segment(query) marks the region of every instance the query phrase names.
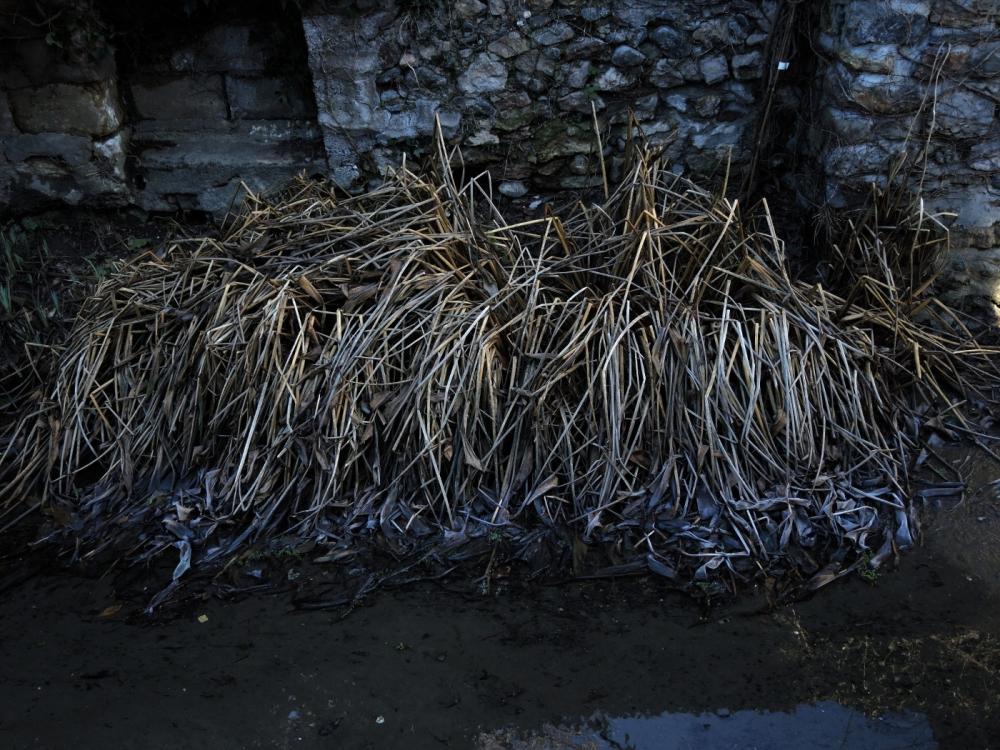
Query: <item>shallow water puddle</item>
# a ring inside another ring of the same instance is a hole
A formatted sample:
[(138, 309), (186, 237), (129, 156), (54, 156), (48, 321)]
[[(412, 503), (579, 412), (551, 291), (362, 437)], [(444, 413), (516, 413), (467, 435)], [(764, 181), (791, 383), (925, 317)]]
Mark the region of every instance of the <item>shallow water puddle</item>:
[(916, 712), (892, 713), (873, 718), (833, 702), (822, 702), (814, 705), (800, 705), (789, 711), (721, 710), (714, 713), (684, 713), (666, 712), (658, 715), (611, 717), (598, 714), (583, 724), (571, 728), (547, 726), (540, 731), (517, 734), (503, 731), (480, 736), (478, 745), (481, 750), (546, 750), (550, 749), (609, 750), (772, 750), (810, 748), (814, 750), (902, 750), (934, 750), (939, 747), (927, 717)]

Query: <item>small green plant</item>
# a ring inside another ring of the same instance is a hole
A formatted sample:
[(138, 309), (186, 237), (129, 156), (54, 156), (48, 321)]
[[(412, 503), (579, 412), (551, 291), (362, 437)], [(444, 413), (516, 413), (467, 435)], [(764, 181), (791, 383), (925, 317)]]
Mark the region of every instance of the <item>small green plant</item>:
[(862, 557), (862, 561), (857, 570), (858, 575), (869, 584), (873, 585), (877, 583), (881, 575), (880, 570), (872, 565), (873, 556), (871, 551), (866, 551)]

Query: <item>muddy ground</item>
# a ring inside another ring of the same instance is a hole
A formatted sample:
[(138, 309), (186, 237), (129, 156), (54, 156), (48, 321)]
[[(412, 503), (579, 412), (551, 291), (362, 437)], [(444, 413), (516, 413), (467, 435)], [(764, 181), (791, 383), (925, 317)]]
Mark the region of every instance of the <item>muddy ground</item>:
[[(35, 572), (20, 561), (7, 559), (0, 575), (7, 588), (0, 603), (0, 744), (4, 748), (470, 748), (525, 748), (900, 747), (987, 748), (1000, 746), (1000, 506), (989, 482), (1000, 475), (1000, 466), (979, 451), (956, 451), (954, 462), (978, 490), (929, 512), (924, 544), (901, 558), (896, 570), (838, 580), (806, 600), (773, 609), (754, 592), (709, 610), (647, 578), (496, 590), (489, 597), (457, 593), (446, 584), (425, 583), (373, 596), (349, 611), (296, 611), (288, 594), (246, 596), (236, 601), (207, 597), (157, 620), (135, 615), (136, 603), (123, 599), (114, 575), (92, 578)], [(306, 564), (289, 568), (293, 575), (312, 575)], [(634, 736), (622, 738), (624, 720)]]

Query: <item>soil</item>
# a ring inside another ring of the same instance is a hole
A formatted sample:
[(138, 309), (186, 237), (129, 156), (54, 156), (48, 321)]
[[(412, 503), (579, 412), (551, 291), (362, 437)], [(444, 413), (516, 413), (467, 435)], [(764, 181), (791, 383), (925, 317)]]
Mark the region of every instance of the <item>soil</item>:
[[(0, 685), (0, 746), (7, 748), (471, 748), (532, 748), (897, 747), (988, 748), (1000, 745), (1000, 510), (993, 488), (1000, 466), (977, 449), (961, 449), (948, 456), (977, 491), (928, 511), (923, 544), (900, 557), (897, 569), (837, 580), (804, 601), (773, 608), (762, 591), (708, 609), (649, 578), (498, 589), (488, 596), (461, 594), (438, 581), (379, 593), (346, 610), (297, 611), (288, 593), (195, 599), (168, 618), (150, 618), (118, 588), (113, 575), (89, 578), (54, 572), (38, 573), (24, 561), (7, 560), (0, 569)], [(315, 575), (310, 565), (292, 561), (284, 576)]]

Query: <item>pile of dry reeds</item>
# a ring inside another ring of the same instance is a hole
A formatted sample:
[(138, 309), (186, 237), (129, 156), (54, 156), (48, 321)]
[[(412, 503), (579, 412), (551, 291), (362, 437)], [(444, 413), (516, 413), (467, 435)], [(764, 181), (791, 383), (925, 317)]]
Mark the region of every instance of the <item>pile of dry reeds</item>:
[[(792, 281), (765, 205), (752, 215), (641, 157), (605, 204), (520, 223), (505, 223), (481, 182), (458, 188), (450, 177), (430, 180), (404, 170), (364, 195), (343, 199), (329, 186), (301, 180), (274, 198), (251, 198), (220, 240), (178, 243), (161, 255), (146, 254), (121, 265), (85, 304), (60, 358), (47, 394), (3, 437), (0, 497), (27, 504), (33, 494), (90, 554), (110, 548), (136, 557), (179, 548), (178, 576), (190, 565), (226, 560), (263, 540), (313, 540), (333, 558), (374, 534), (399, 551), (548, 527), (606, 547), (614, 559), (638, 562), (678, 582), (729, 581), (789, 571), (829, 578), (834, 564), (883, 559), (911, 536), (906, 474), (915, 438), (912, 420), (997, 377), (996, 353), (916, 321), (917, 288), (902, 305), (894, 275), (858, 271), (840, 291)], [(856, 247), (837, 246), (851, 258), (861, 249), (872, 263), (899, 251), (855, 226)], [(927, 237), (910, 231), (902, 240), (917, 254)]]

